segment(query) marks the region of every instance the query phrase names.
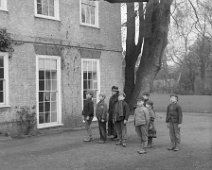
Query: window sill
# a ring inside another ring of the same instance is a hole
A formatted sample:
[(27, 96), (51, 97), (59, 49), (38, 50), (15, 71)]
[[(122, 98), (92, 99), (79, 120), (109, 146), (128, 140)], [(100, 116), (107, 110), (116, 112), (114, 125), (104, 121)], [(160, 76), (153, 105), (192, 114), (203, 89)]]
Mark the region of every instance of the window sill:
[(35, 18), (38, 18), (50, 20), (61, 22), (61, 20), (59, 18), (53, 17), (42, 15), (35, 14)]
[(0, 108), (11, 108), (11, 106), (9, 105), (0, 105)]
[(6, 9), (1, 9), (0, 7), (0, 11), (8, 13), (10, 12)]
[(82, 23), (80, 23), (80, 26), (92, 28), (101, 30), (100, 29), (100, 27), (95, 25), (91, 25)]

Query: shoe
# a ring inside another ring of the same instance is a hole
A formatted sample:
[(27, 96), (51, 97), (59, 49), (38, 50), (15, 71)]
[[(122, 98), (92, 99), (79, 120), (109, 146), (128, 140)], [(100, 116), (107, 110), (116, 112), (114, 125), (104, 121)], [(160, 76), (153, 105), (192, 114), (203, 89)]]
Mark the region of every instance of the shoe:
[(147, 152), (143, 149), (136, 151), (140, 154), (146, 154)]
[(115, 144), (118, 145), (122, 145), (122, 141), (119, 141)]
[(168, 147), (167, 150), (174, 150), (176, 148), (172, 147)]
[(115, 136), (110, 139), (114, 141), (118, 140), (117, 136)]
[(91, 142), (92, 140), (92, 138), (84, 138), (83, 141), (86, 142)]
[(177, 147), (173, 149), (175, 150), (173, 151), (179, 151), (180, 150), (179, 147)]
[(106, 143), (104, 142), (106, 141), (100, 140), (98, 141), (97, 142), (97, 143), (102, 144)]
[(123, 147), (126, 147), (126, 143), (124, 141), (122, 144)]

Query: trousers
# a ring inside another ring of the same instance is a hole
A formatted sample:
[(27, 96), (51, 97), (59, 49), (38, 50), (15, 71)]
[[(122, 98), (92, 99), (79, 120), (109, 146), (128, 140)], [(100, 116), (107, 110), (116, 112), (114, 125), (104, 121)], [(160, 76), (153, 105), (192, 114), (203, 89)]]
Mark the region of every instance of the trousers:
[(177, 123), (169, 122), (169, 132), (171, 144), (171, 147), (176, 148), (174, 147), (179, 147), (181, 141), (180, 128), (178, 128), (178, 124)]
[(124, 121), (118, 121), (116, 122), (115, 123), (115, 127), (117, 134), (117, 138), (118, 136), (119, 141), (126, 141), (127, 139), (127, 128), (125, 123), (124, 125)]
[(99, 128), (100, 140), (106, 141), (107, 140), (106, 127), (106, 122), (104, 122), (98, 121)]

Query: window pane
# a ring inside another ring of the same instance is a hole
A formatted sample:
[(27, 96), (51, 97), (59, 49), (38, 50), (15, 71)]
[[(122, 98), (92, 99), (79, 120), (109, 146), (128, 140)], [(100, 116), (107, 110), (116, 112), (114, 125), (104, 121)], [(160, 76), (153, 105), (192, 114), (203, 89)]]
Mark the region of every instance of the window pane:
[(42, 14), (42, 7), (41, 0), (37, 0), (37, 14)]
[(41, 14), (46, 15), (48, 15), (48, 0), (44, 0), (42, 1), (43, 3), (42, 2), (43, 9), (43, 13)]
[(51, 71), (51, 78), (54, 80), (58, 79), (57, 78), (57, 72), (55, 71)]
[(39, 90), (42, 91), (44, 90), (45, 85), (43, 80), (41, 81), (39, 81)]
[(43, 92), (39, 92), (39, 102), (45, 101), (44, 100), (44, 93)]
[(0, 91), (4, 91), (4, 85), (3, 87), (4, 81), (5, 80), (0, 80)]
[(57, 112), (52, 112), (51, 115), (51, 122), (57, 122)]
[(42, 80), (44, 79), (44, 71), (39, 71), (39, 79)]
[[(4, 57), (2, 56), (0, 56), (0, 67), (4, 67)], [(0, 1), (1, 3), (1, 0)]]
[(85, 23), (85, 19), (86, 7), (85, 5), (82, 5), (81, 14), (81, 22), (84, 23)]
[(45, 105), (45, 112), (49, 112), (50, 110), (50, 102), (46, 102), (44, 103)]
[(56, 92), (52, 92), (51, 95), (51, 101), (56, 101)]
[(0, 68), (0, 80), (2, 78), (3, 80), (4, 76), (4, 68)]
[(39, 103), (39, 113), (42, 112), (44, 112), (44, 103), (42, 102), (43, 103)]
[(52, 91), (57, 91), (57, 80), (52, 80)]
[(49, 92), (45, 92), (44, 95), (44, 101), (50, 101), (50, 93)]
[(91, 24), (94, 25), (95, 25), (95, 7), (91, 7)]
[(46, 91), (50, 91), (51, 89), (51, 80), (45, 80), (45, 86), (46, 84), (45, 89)]
[(45, 123), (44, 122), (44, 114), (43, 113), (39, 113), (39, 124)]
[(51, 102), (51, 112), (56, 112), (57, 108), (57, 103), (55, 102)]
[(49, 16), (54, 16), (54, 0), (49, 0)]
[(46, 112), (44, 116), (45, 116), (45, 123), (49, 123), (50, 121), (50, 113), (48, 112)]
[(2, 92), (0, 92), (0, 103), (3, 103), (4, 101), (4, 93)]

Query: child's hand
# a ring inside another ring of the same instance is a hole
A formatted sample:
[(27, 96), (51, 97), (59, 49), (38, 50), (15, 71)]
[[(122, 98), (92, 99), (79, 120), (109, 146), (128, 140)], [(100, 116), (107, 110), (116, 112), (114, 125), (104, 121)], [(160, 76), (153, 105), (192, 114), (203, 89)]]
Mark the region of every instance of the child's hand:
[(124, 120), (124, 124), (127, 124), (127, 120)]
[(104, 119), (102, 119), (101, 122), (104, 122)]
[(168, 122), (167, 124), (167, 128), (170, 128), (170, 124)]
[(87, 115), (86, 120), (89, 120), (89, 116), (88, 117)]
[(181, 128), (182, 125), (180, 124), (178, 124), (178, 128)]

